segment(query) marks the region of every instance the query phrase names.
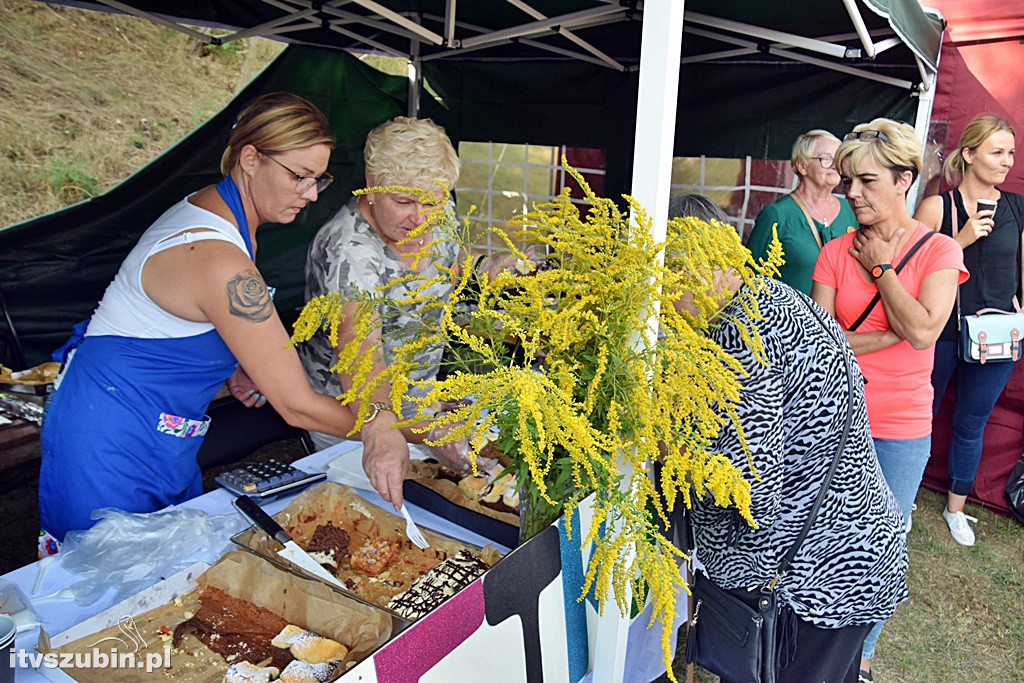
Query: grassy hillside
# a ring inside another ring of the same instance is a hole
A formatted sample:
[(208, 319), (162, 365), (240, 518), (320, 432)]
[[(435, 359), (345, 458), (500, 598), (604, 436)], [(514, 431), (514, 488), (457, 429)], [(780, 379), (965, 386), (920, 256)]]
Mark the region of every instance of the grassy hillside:
[(0, 226), (53, 210), (104, 191), (125, 178), (223, 106), (257, 72), (284, 47), (279, 43), (256, 38), (220, 47), (206, 47), (176, 31), (134, 17), (79, 10), (23, 0), (0, 0)]

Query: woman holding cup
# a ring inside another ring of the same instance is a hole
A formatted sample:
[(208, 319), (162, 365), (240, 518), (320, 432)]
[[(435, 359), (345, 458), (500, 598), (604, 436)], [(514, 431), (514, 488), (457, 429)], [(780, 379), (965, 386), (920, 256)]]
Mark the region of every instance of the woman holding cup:
[(965, 265), (972, 277), (959, 287), (958, 301), (936, 343), (932, 382), (934, 389), (933, 413), (937, 412), (950, 377), (956, 372), (957, 384), (949, 452), (949, 476), (946, 507), (943, 514), (954, 540), (961, 545), (974, 546), (975, 535), (963, 510), (981, 458), (984, 427), (1012, 372), (1013, 362), (967, 363), (958, 356), (958, 323), (960, 314), (969, 315), (987, 307), (1007, 311), (1014, 310), (1021, 283), (1021, 234), (1024, 197), (997, 189), (1013, 167), (1015, 132), (1008, 121), (990, 114), (976, 116), (965, 128), (957, 148), (944, 163), (947, 181), (962, 179), (955, 190), (925, 199), (914, 216), (934, 230), (954, 237), (963, 249)]

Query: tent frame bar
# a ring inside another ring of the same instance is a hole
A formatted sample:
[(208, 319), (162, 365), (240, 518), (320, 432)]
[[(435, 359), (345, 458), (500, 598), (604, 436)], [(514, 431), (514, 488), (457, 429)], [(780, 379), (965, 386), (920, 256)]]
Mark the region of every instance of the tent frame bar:
[(446, 0), (446, 7), (444, 20), (445, 34), (445, 45), (449, 46), (453, 45), (455, 40), (456, 16), (456, 10), (457, 0)]
[(496, 31), (492, 31), (486, 35), (476, 36), (457, 42), (460, 47), (475, 47), (497, 43), (516, 38), (546, 33), (557, 27), (587, 26), (591, 25), (591, 21), (601, 19), (612, 14), (621, 14), (627, 9), (619, 6), (607, 6), (583, 10)]
[[(624, 66), (616, 60), (578, 36), (567, 28), (557, 27), (558, 34), (582, 48), (608, 66), (620, 72), (625, 70)], [(510, 4), (538, 21), (549, 18), (522, 0), (505, 0)], [(573, 52), (566, 52), (566, 56), (573, 56)], [(530, 42), (535, 46), (541, 45)]]
[(209, 44), (215, 41), (214, 37), (208, 35), (194, 30), (146, 11), (137, 9), (129, 5), (113, 0), (97, 0), (101, 3), (124, 13), (135, 16), (183, 33), (205, 44)]
[[(793, 52), (779, 47), (769, 46), (768, 53), (774, 55), (855, 76), (910, 90), (916, 90), (915, 84), (907, 80), (883, 75), (843, 64), (837, 63), (811, 56)], [(754, 52), (759, 52), (759, 45), (754, 42), (701, 29), (688, 26), (684, 24), (684, 32), (724, 42)], [(705, 59), (716, 58), (727, 53), (715, 53), (711, 55), (704, 55), (698, 56)], [(730, 56), (737, 56), (735, 51), (727, 51)]]
[[(618, 71), (630, 71), (634, 69), (620, 64), (614, 60), (610, 63), (598, 56), (591, 56), (555, 46), (528, 38), (518, 38), (518, 42), (557, 54), (581, 61), (614, 69)], [(491, 44), (483, 44), (467, 48), (464, 43), (460, 46), (423, 56), (422, 61), (433, 61), (455, 55), (490, 48)], [(490, 29), (461, 21), (457, 21), (455, 26), (477, 32), (483, 35), (487, 35)], [(618, 20), (616, 17), (606, 17), (587, 25), (591, 27)], [(444, 21), (440, 16), (424, 13), (423, 18), (438, 22)], [(598, 55), (605, 54), (594, 48)], [(508, 39), (504, 42), (512, 42), (513, 39)]]
[(445, 39), (440, 35), (407, 18), (401, 14), (383, 6), (373, 0), (350, 0), (356, 4), (376, 13), (380, 16), (395, 23), (416, 35), (419, 39), (423, 39), (435, 45), (441, 45), (445, 44)]
[(685, 18), (687, 23), (694, 23), (714, 28), (787, 45), (793, 47), (823, 54), (837, 58), (860, 58), (860, 51), (846, 46), (757, 26), (695, 12), (687, 12)]
[[(276, 35), (309, 26), (316, 26), (319, 22), (313, 22), (310, 18), (316, 15), (316, 11), (309, 8), (264, 23), (260, 25), (238, 31), (219, 38), (221, 44), (254, 36)], [(268, 0), (262, 0), (266, 3), (282, 9), (288, 6), (280, 3), (268, 2)], [(308, 23), (289, 26), (285, 25), (304, 20)], [(292, 12), (296, 11), (291, 7)]]
[(911, 91), (917, 91), (919, 86), (910, 81), (880, 74), (842, 64), (834, 63), (807, 55), (803, 55), (783, 49), (770, 48), (768, 53), (816, 66), (859, 77)]
[(332, 31), (356, 40), (377, 50), (381, 51), (396, 58), (404, 59), (408, 59), (408, 55), (382, 43), (375, 41), (355, 32), (341, 27), (339, 24), (348, 22), (329, 22), (328, 29)]
[(874, 59), (877, 55), (876, 47), (868, 33), (867, 28), (855, 0), (843, 0), (843, 3), (852, 22), (855, 30), (864, 48), (866, 55), (869, 59)]
[(350, 23), (362, 25), (410, 40), (417, 39), (417, 35), (398, 26), (387, 21), (379, 20), (345, 11), (332, 6), (325, 5), (321, 8), (321, 12), (329, 14)]

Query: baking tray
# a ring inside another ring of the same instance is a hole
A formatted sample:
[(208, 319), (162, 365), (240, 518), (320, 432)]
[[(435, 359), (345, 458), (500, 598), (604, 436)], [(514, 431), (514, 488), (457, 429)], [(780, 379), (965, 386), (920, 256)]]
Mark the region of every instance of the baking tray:
[[(204, 573), (214, 571), (224, 562), (231, 564), (226, 575), (220, 568), (222, 579), (211, 584), (224, 589), (224, 581), (231, 577), (242, 578), (253, 575), (264, 563), (262, 558), (253, 560), (252, 555), (235, 551), (237, 555), (228, 553), (211, 568), (207, 563), (200, 562), (113, 606), (53, 637), (41, 629), (39, 651), (45, 653), (70, 644), (121, 623), (121, 632), (127, 634), (134, 628), (137, 636), (146, 640), (146, 649), (160, 646), (158, 630), (147, 628), (142, 618), (137, 626), (134, 620), (160, 610), (170, 611), (194, 608), (188, 594), (195, 590)], [(88, 673), (87, 681), (129, 680), (133, 681), (178, 679), (174, 672), (174, 659), (178, 660), (180, 673), (187, 680), (214, 680), (208, 675), (209, 661), (199, 657), (180, 667), (181, 658), (187, 653), (174, 650), (169, 656), (173, 658), (171, 671), (160, 668), (150, 672), (123, 670), (119, 676), (108, 670), (79, 669), (66, 672), (51, 667), (39, 667), (39, 672), (51, 680), (59, 681), (82, 680), (78, 673)], [(349, 608), (353, 596), (339, 591), (324, 592), (325, 585), (315, 581), (316, 587), (302, 585), (309, 578), (296, 573), (301, 582), (296, 583), (277, 577), (275, 572), (267, 572), (255, 578), (284, 584), (283, 595), (291, 589), (316, 597), (319, 603), (333, 610)], [(382, 627), (376, 634), (376, 644), (363, 641), (357, 660), (352, 660), (350, 665), (368, 659), (396, 635), (396, 623), (387, 612), (369, 604), (371, 616)], [(166, 614), (161, 614), (149, 626), (158, 623), (171, 627)], [(331, 681), (343, 679), (346, 669), (342, 669)], [(130, 635), (122, 640), (122, 645), (128, 646)], [(214, 668), (220, 668), (220, 661), (213, 661)], [(175, 597), (184, 599), (175, 603)], [(330, 614), (321, 609), (320, 614)], [(275, 584), (269, 584), (272, 591)]]
[(48, 394), (51, 390), (53, 382), (26, 384), (22, 384), (10, 382), (0, 381), (0, 391), (28, 394), (38, 396)]
[(432, 489), (414, 480), (406, 479), (403, 483), (403, 496), (411, 502), (497, 543), (511, 549), (519, 544), (519, 528), (515, 526), (455, 504)]
[[(276, 552), (266, 548), (254, 547), (254, 536), (266, 538), (266, 534), (253, 525), (242, 531), (232, 536), (230, 540), (241, 549), (293, 574), (320, 582), (337, 592), (349, 598), (370, 606), (391, 616), (395, 621), (394, 626), (396, 632), (403, 630), (411, 622), (385, 605), (376, 604), (361, 596), (343, 589), (312, 574), (280, 557)], [(473, 543), (461, 540), (422, 524), (418, 525), (421, 530), (442, 540), (447, 541), (481, 554), (484, 549)], [(303, 493), (299, 497), (317, 494), (317, 488), (337, 486), (331, 483), (322, 483)], [(396, 522), (404, 532), (405, 521), (398, 518)], [(389, 511), (381, 510), (385, 515), (394, 516)], [(378, 507), (367, 502), (366, 505), (372, 508)], [(354, 495), (359, 496), (354, 490), (349, 489)], [(278, 518), (283, 513), (278, 513), (277, 521), (282, 521)], [(496, 551), (499, 559), (502, 553)], [(267, 541), (272, 544), (277, 544), (272, 540)]]
[(261, 532), (256, 526), (251, 526), (230, 537), (231, 542), (243, 551), (258, 557), (276, 567), (289, 573), (302, 578), (319, 582), (333, 591), (350, 599), (383, 612), (392, 618), (394, 632), (398, 633), (404, 630), (412, 623), (399, 614), (383, 606), (378, 605), (319, 577), (285, 560), (276, 554), (266, 554), (255, 548), (250, 547), (249, 543), (252, 536)]

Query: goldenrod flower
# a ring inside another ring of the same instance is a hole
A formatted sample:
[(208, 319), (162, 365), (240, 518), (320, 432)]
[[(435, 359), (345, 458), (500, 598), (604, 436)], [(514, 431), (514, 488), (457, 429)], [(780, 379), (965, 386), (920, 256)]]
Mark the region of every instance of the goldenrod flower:
[[(369, 338), (382, 314), (395, 307), (422, 316), (425, 322), (399, 343), (392, 364), (372, 377), (373, 358), (356, 340), (339, 351), (338, 365), (353, 376), (356, 384), (340, 400), (368, 399), (381, 386), (390, 386), (392, 404), (400, 406), (422, 348), (446, 348), (446, 378), (417, 384), (426, 394), (412, 400), (419, 411), (402, 422), (423, 431), (444, 425), (438, 444), (468, 437), (474, 456), (495, 427), (523, 492), (536, 504), (571, 510), (593, 493), (593, 517), (588, 529), (570, 530), (584, 544), (595, 544), (580, 597), (594, 587), (603, 609), (610, 594), (623, 612), (650, 596), (662, 633), (668, 671), (673, 653), (667, 650), (677, 594), (686, 585), (678, 567), (681, 554), (658, 528), (676, 504), (690, 506), (695, 496), (709, 496), (717, 505), (735, 507), (752, 526), (750, 484), (728, 458), (708, 447), (727, 423), (736, 427), (744, 450), (747, 444), (736, 411), (745, 374), (742, 365), (705, 336), (712, 324), (735, 323), (757, 359), (765, 357), (757, 329), (726, 318), (716, 280), (723, 274), (739, 275), (747, 286), (738, 295), (742, 306), (758, 320), (755, 274), (769, 274), (781, 264), (781, 246), (773, 245), (766, 260), (756, 265), (732, 228), (688, 218), (670, 220), (665, 243), (653, 242), (649, 215), (628, 196), (634, 219), (613, 201), (596, 196), (578, 173), (566, 167), (583, 189), (588, 208), (583, 212), (570, 199), (569, 190), (510, 221), (510, 231), (491, 229), (511, 253), (527, 262), (526, 245), (543, 260), (528, 276), (473, 274), (468, 224), (456, 222), (432, 192), (402, 187), (371, 188), (359, 192), (398, 192), (416, 196), (427, 207), (428, 219), (409, 239), (430, 233), (435, 237), (418, 255), (425, 258), (441, 237), (460, 241), (468, 257), (443, 273), (456, 283), (449, 300), (439, 302), (422, 293), (433, 281), (414, 273), (402, 276), (408, 296), (392, 301), (375, 291), (362, 296), (353, 326), (358, 340)], [(302, 341), (324, 325), (335, 344), (344, 299), (335, 294), (309, 301), (296, 324), (293, 341)], [(474, 400), (435, 415), (432, 405), (469, 396)], [(650, 468), (657, 459), (662, 463), (661, 487), (656, 490)], [(651, 316), (659, 322), (655, 338), (645, 335)], [(440, 326), (424, 317), (441, 313)], [(692, 301), (692, 307), (675, 308), (679, 300)], [(507, 234), (514, 231), (521, 243), (512, 243)], [(367, 415), (361, 409), (356, 429)]]

